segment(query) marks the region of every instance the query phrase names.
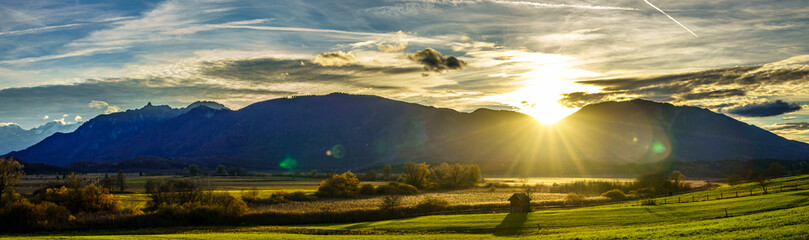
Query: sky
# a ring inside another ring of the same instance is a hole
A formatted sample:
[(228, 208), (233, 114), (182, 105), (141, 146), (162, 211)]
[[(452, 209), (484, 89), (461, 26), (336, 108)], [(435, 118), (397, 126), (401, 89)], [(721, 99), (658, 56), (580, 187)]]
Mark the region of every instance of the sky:
[(790, 139), (809, 142), (809, 12), (809, 1), (798, 1), (596, 0), (545, 0), (523, 1), (502, 0), (254, 1), (0, 1), (0, 125), (17, 124), (28, 129), (51, 121), (80, 122), (98, 115), (143, 107), (147, 102), (182, 107), (199, 100), (216, 101), (234, 109), (272, 98), (339, 92), (376, 95), (392, 99), (464, 111), (484, 108), (516, 110), (533, 116), (543, 123), (553, 123), (590, 103), (637, 98), (706, 108), (769, 130)]

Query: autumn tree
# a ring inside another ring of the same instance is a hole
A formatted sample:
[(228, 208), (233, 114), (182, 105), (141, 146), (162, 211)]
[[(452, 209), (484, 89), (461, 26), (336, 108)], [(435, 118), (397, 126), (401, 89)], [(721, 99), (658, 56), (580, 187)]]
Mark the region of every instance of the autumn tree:
[(352, 172), (348, 171), (340, 175), (335, 174), (329, 177), (321, 182), (317, 191), (316, 194), (319, 197), (354, 197), (358, 196), (359, 192), (359, 180)]
[(13, 190), (14, 185), (16, 185), (23, 173), (23, 165), (18, 162), (14, 157), (0, 157), (0, 194), (5, 193), (8, 191)]
[(675, 189), (677, 189), (682, 188), (682, 184), (683, 185), (686, 178), (680, 171), (673, 171), (670, 176), (670, 179), (673, 181)]
[(407, 183), (420, 189), (424, 189), (429, 185), (430, 181), (430, 175), (429, 164), (423, 163), (418, 164), (413, 162), (407, 162), (404, 166), (402, 176), (403, 182)]

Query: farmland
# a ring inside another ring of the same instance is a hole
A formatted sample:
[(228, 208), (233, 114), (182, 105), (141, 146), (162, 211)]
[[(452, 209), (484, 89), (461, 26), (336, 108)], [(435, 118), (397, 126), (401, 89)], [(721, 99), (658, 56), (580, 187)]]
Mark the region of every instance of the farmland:
[[(298, 239), (302, 238), (319, 239), (353, 239), (358, 237), (373, 239), (407, 239), (416, 237), (429, 239), (494, 238), (504, 237), (560, 239), (580, 238), (584, 239), (643, 238), (668, 239), (733, 239), (756, 238), (779, 239), (806, 239), (809, 235), (809, 191), (807, 187), (809, 175), (773, 179), (768, 185), (769, 193), (765, 195), (757, 182), (731, 186), (723, 185), (713, 189), (654, 199), (659, 205), (641, 206), (636, 200), (614, 204), (568, 209), (541, 210), (525, 214), (494, 213), (485, 214), (438, 215), (370, 222), (289, 226), (201, 227), (158, 228), (145, 230), (103, 230), (74, 233), (56, 233), (11, 235), (4, 236), (10, 238), (45, 239), (123, 239), (148, 237), (171, 239), (213, 239), (232, 238), (255, 239), (271, 238), (278, 239)], [(682, 203), (677, 203), (676, 198), (681, 199)]]

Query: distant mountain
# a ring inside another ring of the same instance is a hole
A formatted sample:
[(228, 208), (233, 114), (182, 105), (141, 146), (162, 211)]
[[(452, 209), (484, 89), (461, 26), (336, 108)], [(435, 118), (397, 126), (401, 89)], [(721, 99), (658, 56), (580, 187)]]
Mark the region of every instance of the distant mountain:
[(256, 103), (236, 111), (212, 108), (206, 105), (182, 109), (148, 105), (141, 109), (100, 116), (91, 120), (71, 134), (56, 134), (26, 150), (10, 153), (27, 162), (52, 164), (62, 166), (78, 162), (112, 163), (144, 157), (187, 163), (194, 162), (211, 166), (218, 164), (235, 165), (263, 169), (354, 169), (408, 161), (426, 161), (473, 162), (492, 172), (558, 173), (564, 169), (583, 171), (594, 162), (604, 165), (611, 163), (645, 163), (665, 160), (688, 161), (714, 161), (730, 159), (808, 159), (809, 144), (788, 140), (761, 129), (704, 109), (638, 100), (623, 102), (610, 102), (587, 106), (551, 127), (538, 124), (534, 119), (521, 113), (483, 109), (468, 113), (401, 102), (374, 96), (335, 94), (277, 99)]
[(72, 132), (80, 126), (80, 123), (66, 124), (53, 121), (28, 130), (26, 130), (15, 124), (0, 125), (0, 154), (4, 154), (12, 151), (24, 149), (35, 144), (36, 143), (57, 132), (66, 133)]

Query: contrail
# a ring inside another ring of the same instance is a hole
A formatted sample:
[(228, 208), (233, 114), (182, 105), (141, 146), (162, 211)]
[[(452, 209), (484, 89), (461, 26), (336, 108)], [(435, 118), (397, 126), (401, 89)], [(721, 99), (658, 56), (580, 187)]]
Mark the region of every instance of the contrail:
[(700, 37), (684, 25), (665, 12), (661, 9), (657, 7), (651, 3), (647, 0), (643, 0), (649, 5), (652, 6), (652, 7), (660, 12), (679, 25), (690, 33), (695, 37)]

